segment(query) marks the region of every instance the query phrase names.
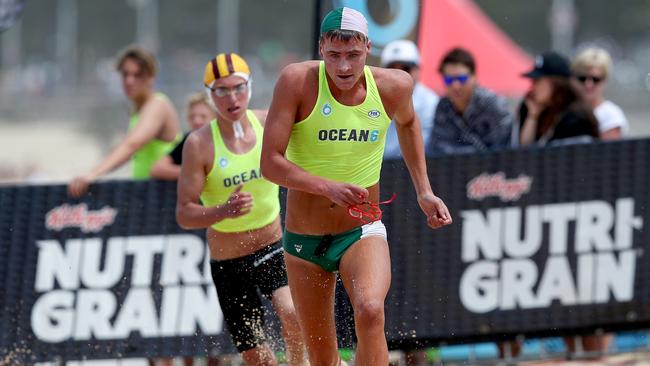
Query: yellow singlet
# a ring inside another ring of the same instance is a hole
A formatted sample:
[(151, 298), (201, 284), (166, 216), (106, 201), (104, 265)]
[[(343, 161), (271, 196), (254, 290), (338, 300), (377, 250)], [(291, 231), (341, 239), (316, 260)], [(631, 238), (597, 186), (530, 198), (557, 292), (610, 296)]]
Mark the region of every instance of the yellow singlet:
[(248, 214), (235, 218), (228, 218), (212, 225), (213, 229), (223, 232), (238, 232), (257, 229), (266, 226), (275, 220), (280, 211), (279, 196), (279, 187), (262, 177), (260, 170), (260, 162), (263, 133), (263, 129), (257, 118), (252, 111), (247, 110), (247, 116), (255, 132), (256, 138), (255, 146), (245, 154), (236, 154), (229, 151), (223, 140), (216, 120), (210, 121), (214, 146), (214, 164), (206, 179), (205, 187), (200, 197), (202, 202), (206, 206), (214, 206), (225, 202), (238, 185), (243, 184), (242, 192), (250, 192), (253, 197), (253, 208)]
[(294, 124), (286, 153), (287, 159), (312, 174), (337, 181), (349, 183), (364, 187), (372, 186), (378, 182), (382, 163), (387, 129), (391, 121), (384, 109), (375, 81), (369, 67), (364, 68), (367, 93), (364, 102), (355, 106), (347, 106), (340, 103), (332, 96), (328, 85), (324, 64), (321, 60), (319, 67), (319, 87), (316, 105), (307, 118)]

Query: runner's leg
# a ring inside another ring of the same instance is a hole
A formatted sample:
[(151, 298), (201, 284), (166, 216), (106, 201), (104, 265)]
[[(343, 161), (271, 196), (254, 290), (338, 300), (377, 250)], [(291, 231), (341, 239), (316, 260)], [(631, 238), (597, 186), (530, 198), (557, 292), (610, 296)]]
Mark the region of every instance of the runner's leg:
[(296, 257), (285, 252), (285, 260), (291, 294), (307, 348), (311, 366), (325, 366), (336, 365), (339, 356), (337, 350), (337, 340), (334, 313), (334, 294), (336, 279), (335, 274), (326, 271), (317, 265)]
[(355, 323), (355, 328), (358, 341), (355, 359), (355, 366), (388, 365), (388, 352), (385, 331), (384, 304), (391, 281), (390, 262), (390, 256), (387, 241), (383, 236), (370, 236), (361, 239), (349, 248), (342, 258), (339, 269), (341, 277), (354, 309)]
[(238, 349), (247, 365), (252, 366), (276, 366), (277, 362), (274, 354), (264, 342), (264, 320), (263, 305), (251, 277), (252, 269), (247, 264), (252, 258), (245, 258), (234, 261), (210, 262), (212, 275), (223, 314), (234, 345)]
[(298, 319), (292, 300), (290, 290), (288, 286), (284, 286), (274, 291), (272, 297), (272, 302), (274, 309), (278, 316), (281, 322), (282, 334), (286, 344), (287, 362), (289, 366), (301, 366), (308, 365), (306, 352)]

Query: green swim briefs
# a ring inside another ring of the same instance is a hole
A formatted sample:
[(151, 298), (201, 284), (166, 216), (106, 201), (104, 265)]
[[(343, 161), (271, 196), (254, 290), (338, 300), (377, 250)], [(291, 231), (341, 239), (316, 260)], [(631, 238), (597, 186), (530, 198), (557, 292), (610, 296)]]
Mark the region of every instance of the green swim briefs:
[(372, 235), (382, 236), (386, 238), (386, 228), (380, 220), (375, 222), (361, 226), (345, 232), (333, 235), (329, 234), (325, 235), (308, 235), (292, 233), (285, 230), (283, 238), (283, 246), (285, 251), (290, 254), (318, 265), (328, 272), (334, 272), (338, 270), (340, 261), (347, 249), (362, 238)]

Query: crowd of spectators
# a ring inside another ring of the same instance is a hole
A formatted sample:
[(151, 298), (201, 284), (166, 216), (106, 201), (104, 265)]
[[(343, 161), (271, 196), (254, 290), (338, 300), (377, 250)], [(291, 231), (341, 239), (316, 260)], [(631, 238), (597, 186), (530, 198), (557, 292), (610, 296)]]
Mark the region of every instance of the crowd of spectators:
[[(506, 148), (568, 144), (621, 139), (627, 135), (629, 127), (625, 115), (620, 107), (603, 96), (612, 67), (612, 61), (608, 52), (602, 48), (588, 47), (579, 52), (572, 61), (558, 52), (548, 51), (536, 56), (530, 71), (520, 76), (531, 81), (530, 89), (517, 104), (517, 108), (510, 108), (505, 96), (501, 96), (482, 86), (476, 74), (477, 62), (471, 52), (462, 48), (454, 48), (445, 54), (437, 67), (445, 89), (444, 95), (438, 96), (418, 80), (420, 68), (435, 65), (420, 65), (418, 50), (411, 41), (399, 40), (387, 45), (382, 54), (381, 66), (399, 68), (409, 72), (414, 78), (416, 83), (413, 99), (416, 112), (419, 118), (427, 156), (437, 156), (456, 153), (481, 152)], [(400, 157), (396, 133), (387, 134), (385, 158), (392, 159)]]

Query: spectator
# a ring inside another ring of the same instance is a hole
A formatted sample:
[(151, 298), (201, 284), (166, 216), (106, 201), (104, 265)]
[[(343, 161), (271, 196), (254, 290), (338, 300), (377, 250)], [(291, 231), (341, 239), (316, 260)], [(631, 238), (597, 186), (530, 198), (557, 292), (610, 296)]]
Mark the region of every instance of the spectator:
[[(596, 47), (589, 47), (578, 53), (572, 63), (571, 68), (574, 83), (582, 94), (587, 104), (591, 106), (598, 123), (598, 128), (601, 140), (616, 140), (624, 138), (628, 131), (628, 122), (625, 115), (620, 107), (614, 103), (605, 99), (603, 94), (609, 77), (612, 65), (611, 57), (606, 50)], [(607, 351), (613, 339), (613, 335), (609, 333), (582, 336), (581, 340), (583, 350), (592, 354), (601, 355)], [(576, 352), (575, 337), (566, 337), (565, 342), (570, 353)]]
[(523, 76), (533, 79), (532, 87), (525, 100), (525, 106), (520, 113), (523, 123), (520, 134), (520, 145), (544, 145), (552, 141), (572, 138), (571, 141), (584, 138), (588, 140), (599, 137), (597, 122), (590, 108), (582, 99), (579, 93), (570, 82), (570, 69), (568, 59), (562, 55), (551, 51), (536, 57), (534, 68)]
[[(523, 124), (520, 137), (522, 145), (554, 143), (572, 141), (590, 141), (600, 138), (598, 123), (590, 107), (570, 80), (571, 73), (568, 59), (555, 52), (546, 52), (536, 58), (534, 69), (523, 75), (533, 79), (532, 89), (528, 94), (521, 109), (521, 117)], [(589, 352), (602, 352), (606, 351), (612, 336), (606, 335), (589, 335), (582, 338), (583, 350)], [(566, 337), (565, 342), (570, 353), (574, 353), (576, 349), (573, 337)], [(589, 76), (598, 76), (594, 70), (589, 70)], [(587, 84), (593, 85), (598, 83), (591, 79)], [(585, 69), (578, 67), (581, 71)]]
[(623, 112), (619, 106), (610, 101), (605, 99), (603, 94), (609, 76), (612, 63), (609, 53), (604, 49), (592, 47), (583, 50), (576, 56), (571, 66), (574, 81), (577, 88), (581, 91), (586, 102), (593, 108), (593, 112), (597, 118), (601, 139), (606, 140), (614, 140), (623, 138), (626, 134), (628, 129), (628, 122)]
[[(119, 167), (131, 159), (133, 167), (132, 178), (137, 180), (148, 179), (153, 165), (159, 158), (170, 151), (179, 140), (179, 124), (176, 112), (172, 104), (164, 94), (155, 92), (154, 85), (157, 69), (155, 57), (148, 51), (137, 46), (129, 46), (119, 55), (116, 67), (121, 75), (123, 91), (133, 105), (130, 118), (129, 131), (127, 135), (93, 170), (86, 175), (74, 178), (68, 185), (68, 192), (70, 196), (78, 198), (85, 194), (92, 183), (101, 176)], [(171, 365), (171, 359), (160, 359), (164, 365)], [(150, 359), (149, 364), (154, 365), (156, 360)]]
[[(196, 93), (189, 96), (186, 106), (187, 110), (187, 121), (191, 131), (196, 130), (208, 123), (212, 120), (216, 118), (216, 114), (205, 93)], [(180, 170), (182, 161), (182, 153), (183, 147), (189, 133), (188, 131), (184, 136), (180, 143), (167, 155), (158, 160), (152, 169), (151, 174), (153, 178), (168, 180), (177, 180), (180, 174)]]
[[(412, 99), (416, 114), (420, 121), (420, 126), (425, 149), (428, 143), (433, 125), (433, 118), (439, 98), (431, 89), (419, 82), (420, 72), (420, 57), (419, 52), (415, 44), (409, 40), (397, 40), (389, 43), (383, 50), (381, 56), (381, 66), (387, 68), (394, 68), (403, 70), (410, 74), (414, 80), (415, 84)], [(386, 136), (386, 142), (384, 154), (384, 158), (401, 158), (401, 153), (394, 123), (391, 123)]]
[(137, 46), (130, 46), (120, 54), (117, 63), (117, 69), (122, 77), (122, 84), (125, 95), (129, 98), (133, 105), (128, 134), (93, 170), (86, 175), (74, 178), (68, 185), (68, 192), (73, 197), (79, 197), (86, 193), (89, 186), (99, 177), (117, 168), (132, 158), (133, 172), (133, 179), (148, 179), (153, 165), (159, 158), (171, 151), (180, 139), (180, 133), (178, 117), (171, 102), (164, 94), (155, 92), (154, 85), (156, 73), (156, 60), (151, 53)]
[(491, 149), (511, 146), (513, 117), (504, 99), (499, 97), (487, 89), (478, 86), (475, 74), (475, 61), (473, 57), (467, 50), (460, 48), (454, 48), (444, 56), (439, 68), (439, 72), (443, 78), (446, 89), (446, 95), (440, 99), (436, 110), (432, 135), (429, 146), (428, 152), (432, 154), (461, 152), (468, 151), (485, 151)]

